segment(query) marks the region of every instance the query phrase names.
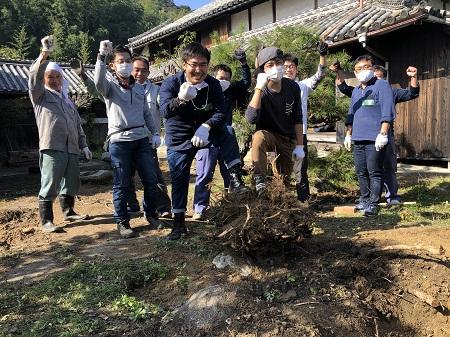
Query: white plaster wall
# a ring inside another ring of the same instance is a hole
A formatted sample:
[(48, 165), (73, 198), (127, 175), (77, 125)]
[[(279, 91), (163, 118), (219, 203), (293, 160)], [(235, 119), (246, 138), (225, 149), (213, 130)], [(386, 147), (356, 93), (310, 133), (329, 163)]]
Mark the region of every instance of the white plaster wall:
[(241, 24), (245, 32), (249, 30), (248, 19), (248, 11), (247, 9), (240, 12), (231, 15), (231, 31), (232, 33), (236, 33), (241, 32)]
[(252, 29), (255, 29), (271, 23), (273, 22), (272, 7), (272, 0), (269, 0), (269, 1), (262, 3), (251, 8), (252, 22)]
[(314, 0), (276, 0), (276, 20), (278, 21), (285, 18), (299, 14), (310, 9), (314, 9)]

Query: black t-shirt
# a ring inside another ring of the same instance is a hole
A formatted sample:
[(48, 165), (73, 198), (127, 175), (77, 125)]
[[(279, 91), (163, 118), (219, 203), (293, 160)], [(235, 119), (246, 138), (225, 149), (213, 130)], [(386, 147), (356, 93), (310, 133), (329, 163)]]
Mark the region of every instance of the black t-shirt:
[(300, 102), (300, 89), (297, 83), (291, 79), (283, 78), (281, 91), (279, 93), (271, 91), (267, 86), (262, 94), (261, 105), (256, 122), (256, 126), (257, 130), (265, 130), (274, 132), (294, 139), (296, 138), (295, 127), (296, 124), (302, 124), (302, 114)]

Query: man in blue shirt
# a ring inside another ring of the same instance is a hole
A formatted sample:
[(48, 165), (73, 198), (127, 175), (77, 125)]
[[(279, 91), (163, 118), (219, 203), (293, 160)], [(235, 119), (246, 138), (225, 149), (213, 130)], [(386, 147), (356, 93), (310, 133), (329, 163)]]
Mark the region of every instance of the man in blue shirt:
[(374, 75), (373, 58), (369, 55), (362, 55), (355, 60), (354, 72), (361, 84), (353, 90), (346, 122), (347, 128), (346, 139), (344, 144), (348, 150), (353, 140), (355, 166), (360, 189), (360, 203), (358, 207), (363, 210), (365, 216), (377, 216), (379, 200), (381, 196), (383, 183), (383, 163), (388, 142), (389, 128), (395, 116), (395, 110), (392, 89), (387, 81), (378, 78)]
[[(194, 195), (194, 209), (193, 220), (200, 220), (204, 219), (204, 212), (209, 205), (210, 195), (210, 187), (208, 187), (212, 180), (217, 162), (219, 163), (220, 172), (224, 182), (224, 188), (228, 189), (230, 182), (230, 177), (221, 153), (218, 147), (211, 146), (211, 147), (199, 150), (196, 155), (196, 179)], [(233, 56), (240, 62), (242, 70), (242, 80), (231, 83), (232, 72), (231, 68), (224, 64), (216, 65), (213, 70), (213, 75), (220, 83), (224, 97), (225, 109), (224, 109), (226, 124), (230, 132), (234, 133), (232, 126), (232, 112), (237, 99), (246, 94), (251, 82), (251, 78), (250, 69), (247, 63), (245, 52), (241, 49), (237, 49)]]
[(165, 79), (162, 84), (160, 91), (160, 109), (162, 116), (166, 119), (165, 138), (167, 146), (167, 158), (170, 170), (172, 185), (172, 211), (174, 215), (174, 226), (168, 238), (170, 240), (176, 240), (186, 233), (185, 217), (191, 165), (198, 149), (213, 145), (220, 146), (223, 156), (230, 174), (230, 192), (243, 193), (249, 191), (242, 181), (241, 172), (241, 162), (236, 137), (225, 127), (224, 99), (221, 87), (218, 80), (207, 74), (210, 58), (210, 52), (199, 43), (194, 42), (187, 45), (182, 53), (183, 71)]
[[(392, 122), (390, 130), (392, 136), (391, 143), (386, 148), (386, 152), (385, 159), (383, 164), (384, 168), (384, 184), (386, 191), (385, 197), (388, 204), (391, 205), (396, 205), (400, 203), (400, 199), (398, 195), (398, 183), (396, 175), (397, 169), (397, 158), (394, 135), (394, 126)], [(410, 86), (407, 88), (392, 88), (394, 100), (394, 104), (408, 101), (417, 98), (419, 95), (420, 89), (417, 78), (417, 68), (410, 66), (406, 69), (406, 73), (410, 80)], [(347, 84), (343, 78), (342, 70), (339, 66), (339, 64), (332, 65), (329, 69), (336, 73), (336, 83), (340, 91), (347, 96), (351, 97), (354, 87)], [(387, 72), (385, 68), (376, 64), (374, 67), (374, 74), (379, 79), (385, 79), (387, 76)]]

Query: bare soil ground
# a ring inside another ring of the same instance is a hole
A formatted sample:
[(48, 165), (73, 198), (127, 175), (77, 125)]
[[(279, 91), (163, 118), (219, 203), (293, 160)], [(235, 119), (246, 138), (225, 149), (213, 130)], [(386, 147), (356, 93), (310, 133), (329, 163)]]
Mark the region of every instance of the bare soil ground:
[[(0, 180), (0, 276), (5, 290), (19, 292), (70, 268), (75, 261), (118, 261), (142, 258), (154, 259), (168, 268), (167, 276), (149, 285), (140, 284), (128, 288), (131, 295), (146, 303), (157, 303), (161, 310), (149, 318), (140, 321), (111, 316), (102, 319), (102, 328), (93, 328), (77, 335), (102, 336), (339, 336), (439, 337), (450, 336), (450, 205), (450, 176), (436, 177), (416, 173), (401, 175), (404, 197), (410, 201), (418, 200), (418, 205), (386, 210), (377, 218), (366, 219), (360, 216), (336, 217), (331, 210), (331, 204), (353, 200), (355, 193), (335, 196), (319, 192), (310, 204), (312, 236), (293, 248), (273, 254), (244, 255), (224, 245), (217, 235), (224, 230), (209, 222), (187, 221), (191, 233), (181, 241), (169, 243), (163, 239), (170, 229), (150, 230), (142, 216), (133, 219), (131, 225), (140, 231), (139, 239), (120, 240), (111, 217), (112, 211), (110, 185), (84, 184), (75, 208), (80, 213), (92, 215), (90, 220), (64, 225), (64, 234), (44, 234), (39, 229), (36, 198), (39, 185), (39, 175), (17, 176)], [(201, 329), (175, 322), (164, 324), (164, 316), (184, 303), (192, 294), (208, 286), (219, 284), (236, 292), (236, 298), (230, 306), (223, 308), (226, 319), (217, 321), (213, 326)], [(38, 320), (40, 314), (32, 307), (18, 307), (13, 302), (0, 304), (0, 334), (15, 336), (69, 336), (69, 328), (62, 323), (57, 333), (42, 329), (39, 333), (25, 332), (33, 324), (28, 320)], [(251, 273), (243, 274), (240, 268), (217, 269), (211, 262), (219, 252), (233, 256), (237, 265), (250, 267)], [(54, 205), (56, 223), (64, 224), (58, 205)], [(98, 310), (90, 308), (96, 316), (102, 317)], [(59, 321), (51, 322), (55, 328)]]

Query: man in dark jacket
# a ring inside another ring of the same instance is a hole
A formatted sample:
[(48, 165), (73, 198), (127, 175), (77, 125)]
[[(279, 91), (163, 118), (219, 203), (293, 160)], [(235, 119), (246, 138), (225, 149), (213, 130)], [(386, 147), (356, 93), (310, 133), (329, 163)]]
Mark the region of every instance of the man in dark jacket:
[[(230, 183), (230, 177), (221, 153), (220, 148), (212, 146), (211, 147), (199, 150), (196, 155), (196, 179), (194, 197), (194, 213), (192, 218), (195, 220), (200, 220), (204, 219), (204, 212), (209, 205), (210, 195), (210, 189), (209, 185), (212, 180), (217, 162), (219, 163), (220, 172), (224, 182), (224, 188), (228, 190)], [(235, 50), (235, 58), (239, 60), (242, 70), (242, 80), (231, 83), (232, 72), (231, 68), (224, 64), (216, 65), (213, 69), (213, 75), (220, 83), (223, 93), (225, 106), (224, 110), (227, 128), (234, 133), (234, 131), (231, 126), (233, 109), (237, 99), (246, 94), (251, 82), (251, 78), (250, 69), (247, 63), (245, 53), (242, 49)]]
[(197, 151), (212, 144), (220, 147), (225, 161), (230, 173), (230, 192), (244, 193), (248, 190), (243, 183), (241, 175), (241, 164), (238, 145), (235, 136), (225, 127), (224, 100), (220, 82), (207, 74), (210, 58), (210, 52), (199, 43), (194, 42), (186, 46), (182, 54), (183, 67), (184, 71), (178, 73), (164, 80), (160, 90), (160, 109), (162, 116), (166, 119), (165, 130), (165, 139), (167, 146), (167, 156), (172, 182), (172, 211), (174, 215), (174, 226), (168, 238), (170, 240), (176, 240), (186, 233), (185, 217), (191, 165)]

